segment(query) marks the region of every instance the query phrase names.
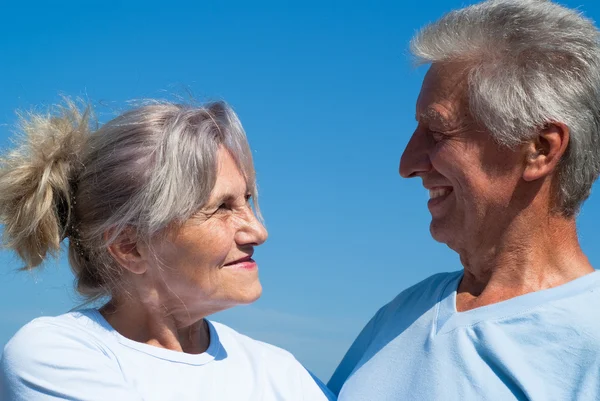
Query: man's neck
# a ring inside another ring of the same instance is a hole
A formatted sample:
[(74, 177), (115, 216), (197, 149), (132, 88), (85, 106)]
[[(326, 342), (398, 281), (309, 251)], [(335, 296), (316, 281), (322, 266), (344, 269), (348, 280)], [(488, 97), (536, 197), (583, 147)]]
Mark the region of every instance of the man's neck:
[(546, 216), (545, 220), (523, 218), (513, 224), (501, 237), (483, 247), (479, 242), (477, 250), (459, 252), (465, 271), (457, 293), (457, 311), (464, 311), (504, 301), (528, 293), (558, 286), (594, 271), (587, 258), (583, 253), (578, 242), (575, 219), (558, 216)]

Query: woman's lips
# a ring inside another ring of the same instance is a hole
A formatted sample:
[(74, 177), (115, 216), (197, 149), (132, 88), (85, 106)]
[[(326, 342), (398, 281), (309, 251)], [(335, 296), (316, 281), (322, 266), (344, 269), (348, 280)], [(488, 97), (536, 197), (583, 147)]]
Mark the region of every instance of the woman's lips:
[(250, 257), (244, 257), (246, 258), (239, 259), (235, 261), (225, 264), (224, 267), (231, 268), (235, 268), (249, 270), (253, 270), (257, 268), (257, 265), (255, 261)]

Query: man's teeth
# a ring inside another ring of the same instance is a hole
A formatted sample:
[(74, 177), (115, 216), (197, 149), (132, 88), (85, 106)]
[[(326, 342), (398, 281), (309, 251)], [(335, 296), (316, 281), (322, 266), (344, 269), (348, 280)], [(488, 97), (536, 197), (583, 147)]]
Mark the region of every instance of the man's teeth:
[(429, 190), (429, 198), (432, 199), (433, 199), (444, 196), (450, 193), (452, 191), (448, 188), (435, 188)]

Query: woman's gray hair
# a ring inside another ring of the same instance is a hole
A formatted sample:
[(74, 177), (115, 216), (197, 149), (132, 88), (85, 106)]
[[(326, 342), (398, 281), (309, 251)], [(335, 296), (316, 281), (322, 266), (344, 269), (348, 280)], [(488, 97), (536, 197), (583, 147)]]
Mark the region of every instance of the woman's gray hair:
[(3, 240), (6, 246), (14, 250), (24, 260), (26, 270), (41, 265), (48, 254), (58, 254), (62, 240), (69, 237), (69, 261), (76, 277), (78, 291), (91, 299), (112, 294), (120, 281), (121, 270), (109, 254), (107, 247), (124, 230), (133, 228), (139, 241), (147, 241), (153, 236), (188, 219), (207, 202), (217, 177), (217, 152), (222, 146), (229, 151), (246, 179), (248, 193), (252, 196), (256, 212), (260, 218), (252, 155), (243, 129), (234, 111), (223, 102), (210, 103), (200, 107), (162, 102), (157, 102), (128, 111), (95, 130), (90, 125), (91, 110), (80, 111), (73, 102), (67, 101), (66, 105), (58, 108), (57, 113), (44, 115), (32, 114), (21, 118), (21, 142), (16, 149), (0, 157), (0, 221), (4, 226)]
[(563, 122), (570, 129), (570, 142), (559, 166), (555, 188), (555, 211), (566, 216), (573, 216), (590, 193), (592, 185), (600, 171), (600, 60), (599, 33), (593, 23), (578, 13), (549, 1), (537, 0), (491, 0), (451, 12), (422, 29), (411, 41), (411, 50), (420, 63), (461, 63), (467, 66), (469, 106), (472, 116), (487, 129), (500, 144), (513, 147), (532, 137), (536, 130), (552, 122)]

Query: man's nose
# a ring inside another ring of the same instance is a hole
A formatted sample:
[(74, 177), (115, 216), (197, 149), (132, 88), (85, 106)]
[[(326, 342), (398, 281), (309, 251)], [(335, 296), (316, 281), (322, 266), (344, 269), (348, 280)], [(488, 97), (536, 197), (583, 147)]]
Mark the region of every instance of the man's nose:
[(399, 172), (403, 178), (409, 178), (416, 177), (423, 173), (430, 171), (432, 167), (429, 155), (429, 141), (424, 130), (417, 128), (408, 143), (400, 159)]

